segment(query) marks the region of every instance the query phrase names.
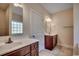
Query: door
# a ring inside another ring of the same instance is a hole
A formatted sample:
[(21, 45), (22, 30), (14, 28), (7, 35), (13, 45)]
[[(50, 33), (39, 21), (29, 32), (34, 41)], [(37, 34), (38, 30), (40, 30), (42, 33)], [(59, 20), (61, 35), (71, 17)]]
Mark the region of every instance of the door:
[(43, 21), (43, 17), (40, 15), (41, 14), (33, 10), (32, 9), (30, 15), (31, 15), (30, 19), (31, 17), (31, 36), (35, 36), (35, 38), (39, 40), (39, 51), (43, 49), (44, 49), (44, 32)]

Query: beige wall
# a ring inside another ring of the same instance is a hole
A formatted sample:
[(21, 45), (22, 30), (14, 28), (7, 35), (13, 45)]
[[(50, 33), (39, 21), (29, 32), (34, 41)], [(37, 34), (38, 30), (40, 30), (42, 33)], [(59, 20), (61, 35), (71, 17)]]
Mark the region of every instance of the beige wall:
[(9, 28), (8, 17), (7, 11), (0, 10), (0, 35), (5, 36), (5, 35), (9, 35), (9, 31), (8, 33)]
[(63, 47), (73, 48), (73, 9), (69, 9), (67, 10), (66, 10), (59, 12), (55, 14), (53, 14), (52, 19), (53, 19), (52, 24), (51, 34), (58, 34), (58, 45), (65, 46)]
[(5, 33), (5, 12), (2, 10), (0, 10), (0, 35), (4, 35)]

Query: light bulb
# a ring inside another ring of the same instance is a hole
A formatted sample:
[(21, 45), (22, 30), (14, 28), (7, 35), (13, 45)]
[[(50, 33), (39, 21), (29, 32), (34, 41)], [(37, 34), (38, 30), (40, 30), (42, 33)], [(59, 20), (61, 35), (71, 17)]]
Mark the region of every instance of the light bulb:
[(49, 18), (46, 19), (47, 22), (51, 22), (52, 20)]

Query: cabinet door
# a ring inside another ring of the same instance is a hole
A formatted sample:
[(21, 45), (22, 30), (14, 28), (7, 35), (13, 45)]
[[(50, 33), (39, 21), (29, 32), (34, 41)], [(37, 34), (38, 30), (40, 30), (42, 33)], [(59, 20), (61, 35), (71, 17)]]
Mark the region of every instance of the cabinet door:
[(53, 49), (53, 37), (51, 36), (45, 36), (45, 48), (51, 50)]
[(29, 53), (30, 53), (30, 45), (22, 48), (21, 49), (21, 55), (25, 55)]
[(38, 48), (38, 42), (31, 44), (31, 48), (32, 50)]
[(57, 35), (54, 35), (53, 38), (53, 46), (54, 48), (57, 44)]
[(31, 44), (31, 56), (38, 56), (38, 42)]
[(37, 49), (35, 49), (31, 51), (31, 56), (38, 56), (38, 52)]

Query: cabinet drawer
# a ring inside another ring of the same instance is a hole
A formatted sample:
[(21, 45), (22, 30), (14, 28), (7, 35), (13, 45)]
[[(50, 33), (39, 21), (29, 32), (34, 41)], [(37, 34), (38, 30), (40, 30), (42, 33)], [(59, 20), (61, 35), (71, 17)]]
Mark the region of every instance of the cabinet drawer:
[(38, 42), (31, 44), (31, 48), (32, 50), (38, 48)]
[(29, 46), (23, 47), (21, 50), (21, 55), (25, 55), (29, 53), (30, 53), (30, 44)]

